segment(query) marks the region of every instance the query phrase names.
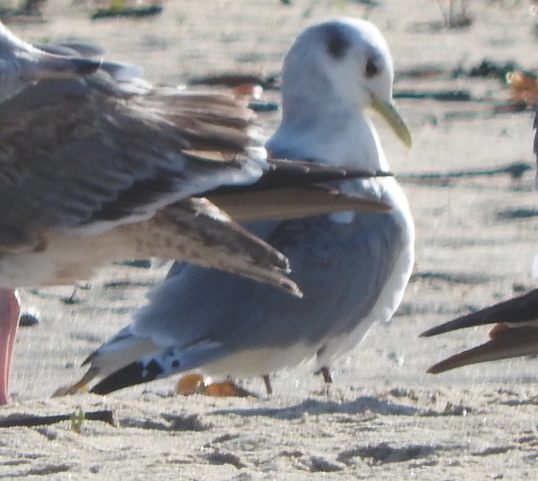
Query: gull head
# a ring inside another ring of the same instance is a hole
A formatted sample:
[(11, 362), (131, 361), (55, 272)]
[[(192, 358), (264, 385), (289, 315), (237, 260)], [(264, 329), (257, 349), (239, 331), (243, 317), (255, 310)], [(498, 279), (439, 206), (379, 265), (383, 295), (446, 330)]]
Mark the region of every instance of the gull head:
[[(309, 27), (297, 37), (285, 60), (283, 72), (282, 92), (285, 114), (287, 97), (294, 103), (317, 103), (319, 108), (330, 110), (331, 105), (346, 105), (362, 112), (369, 108), (376, 110), (386, 121), (406, 146), (411, 147), (411, 136), (408, 128), (394, 106), (392, 97), (393, 65), (388, 46), (378, 29), (368, 21), (352, 18), (340, 18)], [(311, 105), (310, 110), (316, 109)]]

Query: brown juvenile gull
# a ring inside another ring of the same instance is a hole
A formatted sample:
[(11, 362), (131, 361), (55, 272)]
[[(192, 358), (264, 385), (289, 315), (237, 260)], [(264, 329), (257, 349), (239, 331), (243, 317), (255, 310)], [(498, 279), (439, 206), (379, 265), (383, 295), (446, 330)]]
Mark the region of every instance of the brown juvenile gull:
[[(227, 214), (205, 198), (195, 197), (223, 186), (235, 186), (253, 183), (266, 173), (281, 167), (285, 162), (268, 163), (266, 151), (261, 145), (253, 125), (254, 115), (244, 104), (227, 95), (211, 92), (187, 91), (176, 88), (155, 88), (140, 79), (141, 69), (128, 65), (80, 60), (98, 71), (83, 79), (67, 79), (64, 71), (60, 69), (59, 79), (44, 80), (23, 90), (35, 81), (55, 75), (34, 74), (9, 83), (16, 76), (8, 69), (5, 76), (8, 94), (0, 105), (0, 350), (0, 404), (9, 403), (8, 383), (19, 309), (14, 287), (71, 284), (77, 280), (90, 277), (97, 267), (116, 260), (156, 257), (192, 262), (205, 267), (214, 267), (274, 285), (299, 296), (297, 285), (287, 278), (288, 262), (283, 255), (230, 220)], [(220, 193), (215, 199), (220, 199), (239, 220), (268, 219), (298, 215), (279, 198), (277, 208), (246, 200), (231, 202), (232, 194)], [(388, 206), (375, 200), (352, 199), (325, 189), (304, 189), (316, 195), (307, 199), (310, 204), (317, 204), (320, 212), (360, 208), (386, 211)], [(56, 56), (51, 58), (67, 60), (61, 55), (84, 55), (93, 53), (91, 46), (41, 46)], [(299, 177), (313, 177), (315, 181), (324, 180), (325, 172), (303, 166), (303, 174), (296, 172)], [(3, 50), (8, 64), (18, 69), (19, 50)], [(297, 193), (287, 185), (282, 193), (300, 204)], [(328, 179), (348, 174), (343, 170), (327, 168)], [(297, 212), (316, 210), (303, 202)], [(21, 42), (30, 57), (38, 51)], [(17, 38), (5, 33), (4, 39), (15, 45)], [(356, 172), (352, 175), (375, 175), (371, 172)]]
[[(413, 264), (414, 227), (405, 194), (393, 177), (337, 182), (338, 189), (350, 195), (369, 196), (390, 204), (390, 213), (348, 212), (281, 221), (251, 223), (248, 228), (289, 256), (293, 270), (290, 276), (301, 288), (305, 297), (298, 299), (264, 285), (217, 271), (176, 263), (165, 281), (149, 294), (149, 303), (135, 314), (134, 321), (87, 358), (89, 369), (81, 384), (95, 377), (103, 378), (92, 390), (103, 394), (131, 385), (197, 368), (209, 374), (239, 377), (264, 376), (313, 358), (329, 380), (329, 367), (334, 359), (356, 346), (374, 322), (389, 320), (401, 301)], [(411, 145), (410, 133), (393, 106), (392, 92), (393, 68), (388, 46), (377, 28), (369, 22), (350, 18), (342, 18), (315, 25), (299, 35), (284, 61), (282, 84), (283, 119), (279, 128), (266, 145), (274, 156), (331, 163), (336, 166), (387, 171), (388, 165), (375, 129), (364, 112), (371, 107), (380, 113), (406, 145)]]

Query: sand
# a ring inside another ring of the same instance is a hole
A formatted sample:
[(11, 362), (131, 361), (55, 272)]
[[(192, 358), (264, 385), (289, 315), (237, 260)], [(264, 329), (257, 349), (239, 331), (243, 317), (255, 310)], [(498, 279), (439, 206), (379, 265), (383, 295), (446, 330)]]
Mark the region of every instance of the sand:
[[(419, 185), (402, 179), (417, 225), (416, 274), (393, 321), (373, 327), (363, 344), (333, 365), (335, 382), (328, 393), (308, 365), (275, 374), (272, 398), (217, 399), (199, 396), (170, 398), (176, 379), (169, 379), (102, 397), (85, 394), (68, 398), (50, 398), (54, 390), (81, 377), (83, 359), (111, 334), (129, 322), (130, 313), (144, 302), (145, 292), (165, 275), (166, 267), (144, 269), (114, 265), (76, 288), (51, 288), (22, 291), (24, 307), (40, 312), (40, 325), (19, 331), (13, 375), (14, 405), (0, 408), (0, 420), (21, 414), (46, 415), (111, 410), (117, 425), (85, 419), (78, 434), (69, 420), (43, 427), (13, 427), (0, 430), (0, 478), (9, 479), (243, 480), (364, 479), (386, 480), (535, 479), (538, 466), (538, 429), (532, 420), (538, 408), (537, 361), (531, 358), (474, 366), (436, 376), (425, 374), (429, 364), (487, 339), (487, 326), (425, 340), (417, 336), (435, 324), (536, 287), (529, 270), (536, 253), (536, 219), (509, 215), (526, 208), (531, 214), (538, 206), (532, 171), (516, 182), (506, 175), (455, 179), (447, 185)], [(531, 70), (536, 66), (534, 20), (525, 2), (476, 0), (468, 6), (474, 19), (469, 29), (439, 29), (442, 16), (437, 1), (381, 0), (376, 8), (357, 1), (297, 0), (286, 6), (275, 0), (185, 0), (165, 3), (164, 14), (152, 20), (89, 21), (90, 4), (51, 0), (45, 11), (48, 23), (12, 27), (16, 33), (31, 41), (78, 39), (106, 45), (110, 58), (144, 65), (149, 80), (177, 84), (199, 75), (227, 71), (267, 75), (276, 74), (293, 37), (309, 24), (342, 14), (367, 18), (377, 24), (391, 45), (397, 73), (431, 64), (449, 72), (458, 67), (468, 69), (486, 58), (500, 64), (512, 60)], [(507, 101), (508, 87), (496, 79), (435, 77), (409, 80), (398, 74), (394, 90), (468, 89), (476, 97), (474, 102), (442, 102), (424, 99), (400, 99), (398, 103), (413, 129), (415, 149), (408, 155), (388, 131), (380, 125), (384, 148), (393, 170), (400, 174), (488, 169), (522, 161), (532, 164), (532, 112), (461, 118), (450, 114), (483, 110), (489, 101)], [(278, 121), (278, 113), (261, 115), (262, 124), (269, 134)], [(244, 387), (263, 394), (260, 379), (245, 380)]]

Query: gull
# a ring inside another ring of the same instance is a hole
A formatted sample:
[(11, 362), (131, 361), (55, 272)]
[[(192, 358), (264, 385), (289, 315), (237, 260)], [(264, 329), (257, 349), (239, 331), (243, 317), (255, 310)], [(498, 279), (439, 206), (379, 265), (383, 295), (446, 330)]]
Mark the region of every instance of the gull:
[[(247, 224), (248, 229), (284, 253), (290, 260), (293, 270), (290, 278), (300, 286), (305, 297), (298, 299), (268, 286), (224, 273), (179, 263), (173, 266), (164, 282), (149, 294), (149, 303), (134, 314), (134, 321), (88, 357), (89, 371), (75, 386), (79, 387), (95, 378), (102, 379), (93, 387), (92, 392), (103, 394), (125, 387), (197, 368), (210, 375), (231, 375), (235, 377), (267, 376), (276, 371), (315, 358), (315, 369), (324, 371), (326, 380), (330, 380), (329, 366), (333, 360), (358, 344), (374, 321), (389, 320), (400, 303), (412, 269), (414, 254), (414, 228), (406, 197), (395, 179), (386, 177), (336, 182), (338, 190), (352, 196), (367, 196), (386, 203), (392, 208), (388, 213), (346, 212), (290, 220)], [(272, 156), (329, 163), (340, 167), (387, 171), (388, 166), (375, 129), (364, 113), (369, 108), (378, 111), (407, 146), (411, 146), (410, 133), (394, 107), (392, 97), (393, 67), (388, 47), (379, 30), (369, 22), (351, 18), (339, 18), (310, 27), (298, 36), (284, 61), (282, 80), (282, 123), (266, 145)]]
[[(362, 208), (384, 210), (391, 208), (375, 199), (354, 199), (320, 188), (294, 190), (291, 184), (347, 177), (344, 169), (325, 168), (311, 169), (307, 164), (293, 169), (283, 161), (270, 161), (256, 131), (254, 113), (233, 97), (220, 93), (183, 90), (169, 87), (155, 88), (140, 78), (141, 69), (129, 65), (79, 58), (95, 54), (97, 50), (83, 44), (31, 47), (4, 30), (0, 30), (2, 68), (0, 118), (0, 405), (9, 403), (9, 377), (20, 308), (14, 288), (28, 286), (63, 285), (91, 277), (95, 269), (112, 261), (156, 257), (196, 263), (205, 267), (213, 267), (275, 285), (290, 294), (302, 295), (295, 283), (286, 276), (290, 266), (285, 256), (231, 220), (230, 216), (202, 195), (228, 186), (231, 192), (214, 191), (215, 198), (240, 220), (285, 218), (310, 211), (332, 212), (336, 210)], [(271, 180), (260, 187), (277, 190), (279, 201), (266, 206), (261, 203), (266, 197), (250, 200), (258, 192), (241, 192), (240, 186), (260, 182), (268, 175)], [(283, 169), (292, 174), (284, 188), (275, 174)], [(50, 58), (68, 65), (57, 72), (46, 67)], [(376, 173), (354, 171), (352, 175), (369, 176)], [(309, 206), (300, 200), (303, 191)], [(86, 74), (86, 78), (68, 78)]]

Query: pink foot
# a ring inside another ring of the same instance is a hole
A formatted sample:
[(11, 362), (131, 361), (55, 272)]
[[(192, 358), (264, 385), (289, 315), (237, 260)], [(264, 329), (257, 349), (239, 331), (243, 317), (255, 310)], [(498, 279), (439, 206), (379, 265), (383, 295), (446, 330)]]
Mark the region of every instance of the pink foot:
[(19, 300), (16, 291), (7, 289), (0, 289), (0, 405), (4, 405), (9, 404), (10, 400), (9, 391), (9, 381), (14, 344), (19, 322), (20, 310)]

